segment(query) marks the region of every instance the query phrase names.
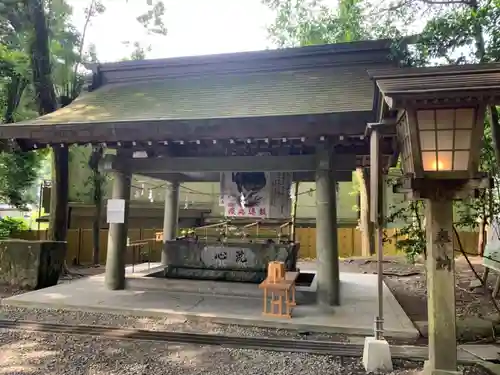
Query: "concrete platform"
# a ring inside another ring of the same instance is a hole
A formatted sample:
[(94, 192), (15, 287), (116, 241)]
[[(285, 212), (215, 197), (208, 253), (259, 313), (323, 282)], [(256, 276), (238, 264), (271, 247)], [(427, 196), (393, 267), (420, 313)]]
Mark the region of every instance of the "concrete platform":
[[(104, 275), (98, 275), (65, 283), (52, 287), (11, 297), (3, 300), (2, 305), (38, 308), (47, 308), (106, 312), (131, 315), (182, 317), (191, 320), (207, 320), (217, 323), (247, 325), (293, 329), (302, 331), (340, 333), (355, 335), (373, 335), (374, 316), (377, 311), (376, 291), (377, 287), (376, 275), (349, 273), (341, 273), (341, 305), (328, 311), (321, 310), (318, 306), (307, 302), (305, 296), (315, 292), (315, 281), (308, 287), (298, 287), (298, 306), (293, 310), (293, 319), (282, 319), (262, 316), (262, 293), (255, 284), (202, 281), (161, 279), (144, 276), (159, 270), (159, 264), (142, 264), (126, 268), (127, 280), (127, 290), (119, 291), (108, 291), (104, 285)], [(386, 337), (413, 339), (420, 335), (388, 288), (384, 284), (385, 330)], [(301, 271), (306, 271), (302, 266)]]

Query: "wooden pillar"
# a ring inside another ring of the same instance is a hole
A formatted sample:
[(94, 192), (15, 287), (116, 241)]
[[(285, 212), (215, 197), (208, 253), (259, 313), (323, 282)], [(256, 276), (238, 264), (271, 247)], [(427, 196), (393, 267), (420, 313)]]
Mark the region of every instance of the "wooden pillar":
[(441, 375), (449, 373), (455, 374), (457, 370), (456, 316), (455, 315), (455, 276), (453, 242), (453, 207), (451, 199), (444, 198), (426, 199), (426, 209), (427, 263), (428, 318), (429, 326), (429, 359), (425, 365), (425, 375)]
[(112, 173), (114, 176), (112, 194), (112, 199), (122, 199), (125, 201), (124, 218), (123, 223), (110, 223), (109, 227), (106, 265), (105, 276), (105, 283), (107, 287), (112, 290), (118, 290), (125, 289), (125, 260), (127, 241), (128, 223), (131, 183), (131, 174), (128, 172), (117, 172)]
[(173, 239), (177, 236), (178, 216), (179, 208), (178, 210), (179, 200), (179, 182), (173, 181), (166, 184), (165, 199), (164, 216), (163, 235), (163, 245), (161, 257), (161, 263), (164, 267), (168, 264), (167, 255), (165, 246), (165, 242)]
[(317, 302), (321, 305), (332, 306), (340, 304), (339, 256), (338, 252), (337, 229), (336, 204), (336, 185), (333, 171), (330, 152), (324, 150), (319, 155), (319, 163), (316, 173), (316, 206), (317, 210), (316, 223), (317, 274)]

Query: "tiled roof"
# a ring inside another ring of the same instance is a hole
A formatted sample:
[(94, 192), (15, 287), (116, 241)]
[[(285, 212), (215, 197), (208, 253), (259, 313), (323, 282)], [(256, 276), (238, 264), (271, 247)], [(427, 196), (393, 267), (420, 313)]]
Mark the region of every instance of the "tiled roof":
[(383, 69), (373, 69), (368, 70), (369, 75), (376, 81), (378, 86), (383, 94), (388, 96), (400, 94), (419, 94), (427, 92), (433, 95), (437, 92), (453, 92), (498, 90), (500, 87), (500, 64), (490, 63), (486, 64), (462, 65), (417, 68)]
[(266, 72), (241, 74), (215, 74), (191, 77), (181, 77), (129, 83), (109, 84), (95, 91), (84, 93), (70, 105), (55, 112), (25, 123), (31, 125), (72, 124), (150, 120), (179, 120), (265, 116), (296, 115), (333, 113), (355, 111), (371, 111), (373, 107), (374, 86), (363, 65), (353, 67), (335, 67), (289, 71)]

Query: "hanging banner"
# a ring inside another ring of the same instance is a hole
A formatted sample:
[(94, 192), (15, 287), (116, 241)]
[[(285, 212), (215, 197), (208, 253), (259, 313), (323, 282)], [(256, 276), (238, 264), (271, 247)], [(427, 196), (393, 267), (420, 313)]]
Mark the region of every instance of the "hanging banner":
[(225, 172), (221, 174), (221, 191), (219, 204), (224, 207), (225, 216), (232, 217), (281, 218), (290, 218), (291, 208), (290, 189), (292, 181), (292, 177), (291, 173), (272, 172)]

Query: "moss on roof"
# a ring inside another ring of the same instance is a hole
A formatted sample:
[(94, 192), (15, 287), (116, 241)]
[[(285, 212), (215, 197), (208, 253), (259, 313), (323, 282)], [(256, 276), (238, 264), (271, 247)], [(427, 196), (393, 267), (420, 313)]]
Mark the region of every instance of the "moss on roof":
[(336, 68), (319, 68), (315, 70), (305, 70), (270, 72), (246, 74), (209, 75), (162, 79), (106, 85), (96, 91), (84, 93), (70, 105), (55, 112), (26, 123), (32, 125), (113, 122), (147, 120), (179, 120), (261, 116), (298, 115), (372, 110), (374, 90), (373, 83), (363, 67), (340, 67)]

